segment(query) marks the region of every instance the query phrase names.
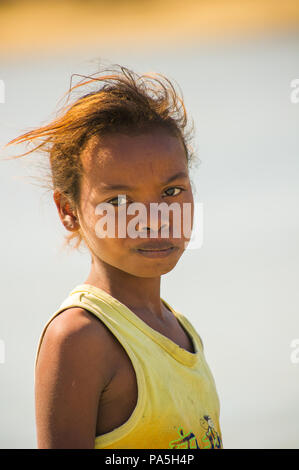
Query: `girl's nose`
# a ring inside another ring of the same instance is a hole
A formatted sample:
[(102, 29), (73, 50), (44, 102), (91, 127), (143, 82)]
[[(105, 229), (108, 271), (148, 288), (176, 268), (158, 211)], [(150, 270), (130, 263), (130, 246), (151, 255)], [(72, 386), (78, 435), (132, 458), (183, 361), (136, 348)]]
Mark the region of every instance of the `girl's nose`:
[[(162, 235), (169, 236), (169, 212), (163, 213), (163, 209), (161, 212), (157, 211), (151, 211), (149, 206), (147, 211), (140, 215), (137, 226), (136, 225), (136, 230), (142, 233), (149, 233), (150, 237), (157, 238)], [(146, 215), (146, 218), (143, 216)]]

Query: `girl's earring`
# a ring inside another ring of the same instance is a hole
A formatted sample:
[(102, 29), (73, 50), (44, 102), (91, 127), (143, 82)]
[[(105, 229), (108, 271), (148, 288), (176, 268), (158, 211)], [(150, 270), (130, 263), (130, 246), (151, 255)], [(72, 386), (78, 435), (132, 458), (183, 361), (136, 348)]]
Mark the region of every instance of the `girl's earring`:
[(71, 216), (67, 215), (65, 217), (66, 226), (71, 229), (73, 229), (75, 227)]

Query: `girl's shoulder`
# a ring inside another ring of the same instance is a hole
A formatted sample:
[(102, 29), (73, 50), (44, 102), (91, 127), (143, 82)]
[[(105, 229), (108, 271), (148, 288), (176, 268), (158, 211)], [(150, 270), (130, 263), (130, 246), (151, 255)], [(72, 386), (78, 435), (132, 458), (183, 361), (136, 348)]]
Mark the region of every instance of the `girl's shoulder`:
[(63, 368), (63, 364), (67, 364), (69, 360), (77, 364), (78, 367), (92, 368), (102, 366), (97, 370), (101, 370), (105, 384), (109, 382), (114, 374), (116, 369), (115, 339), (107, 327), (93, 315), (82, 307), (71, 307), (62, 311), (52, 319), (45, 329), (40, 347), (38, 357), (42, 356), (42, 362), (45, 366), (50, 361), (57, 360), (57, 367)]

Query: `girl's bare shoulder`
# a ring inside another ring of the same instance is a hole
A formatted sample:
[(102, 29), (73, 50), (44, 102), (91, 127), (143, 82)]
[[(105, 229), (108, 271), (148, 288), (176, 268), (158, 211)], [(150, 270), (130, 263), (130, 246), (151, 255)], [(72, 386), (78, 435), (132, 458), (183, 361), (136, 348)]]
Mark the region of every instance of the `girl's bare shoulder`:
[(73, 357), (73, 360), (85, 367), (97, 367), (97, 362), (101, 366), (100, 370), (105, 374), (105, 383), (109, 382), (113, 376), (117, 368), (117, 346), (113, 335), (103, 322), (102, 322), (90, 312), (80, 307), (71, 307), (61, 312), (50, 322), (45, 331), (40, 349), (39, 355), (53, 357), (54, 350), (57, 360), (61, 359), (65, 356)]

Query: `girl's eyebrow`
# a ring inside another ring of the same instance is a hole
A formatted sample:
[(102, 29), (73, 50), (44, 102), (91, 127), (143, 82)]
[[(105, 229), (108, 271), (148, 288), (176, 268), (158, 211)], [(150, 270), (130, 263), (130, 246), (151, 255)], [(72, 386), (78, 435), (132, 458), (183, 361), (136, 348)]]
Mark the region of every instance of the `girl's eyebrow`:
[[(105, 192), (107, 191), (116, 190), (129, 190), (133, 189), (133, 186), (121, 184), (111, 184), (101, 183), (101, 190)], [(186, 172), (182, 171), (179, 172), (173, 175), (161, 184), (167, 184), (177, 179), (182, 178), (189, 178), (189, 176)]]

